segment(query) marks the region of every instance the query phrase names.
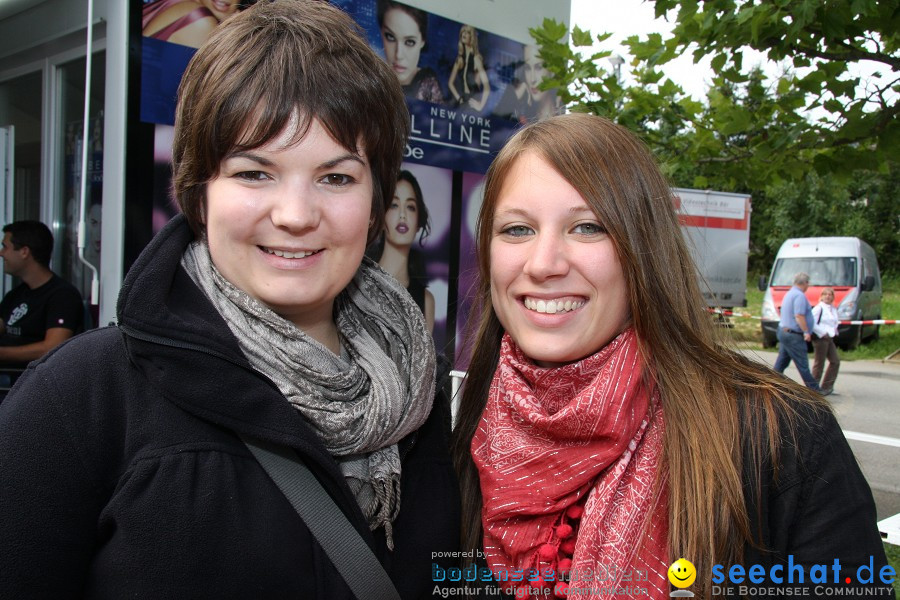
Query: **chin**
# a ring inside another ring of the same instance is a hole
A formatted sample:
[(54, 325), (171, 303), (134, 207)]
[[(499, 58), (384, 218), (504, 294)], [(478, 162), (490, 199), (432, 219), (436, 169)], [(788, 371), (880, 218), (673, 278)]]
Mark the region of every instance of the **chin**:
[(545, 346), (538, 348), (530, 348), (526, 345), (520, 345), (524, 354), (537, 364), (544, 367), (557, 367), (577, 361), (583, 357), (569, 348), (549, 348)]

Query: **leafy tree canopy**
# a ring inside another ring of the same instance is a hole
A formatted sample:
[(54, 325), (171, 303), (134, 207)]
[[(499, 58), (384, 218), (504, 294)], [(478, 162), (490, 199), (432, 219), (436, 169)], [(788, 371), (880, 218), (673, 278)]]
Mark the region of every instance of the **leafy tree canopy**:
[[(604, 115), (643, 136), (674, 185), (751, 193), (754, 209), (751, 231), (751, 269), (766, 270), (783, 238), (823, 235), (861, 236), (875, 247), (884, 270), (900, 273), (900, 212), (897, 208), (900, 146), (900, 105), (900, 0), (654, 0), (657, 18), (676, 15), (671, 36), (629, 37), (631, 84), (627, 85), (608, 68), (611, 52), (593, 50), (610, 37), (548, 20), (532, 32), (550, 75), (541, 86), (555, 89), (570, 110)], [(668, 61), (689, 52), (696, 63), (708, 57), (712, 68), (711, 84), (704, 99), (696, 100), (662, 73)], [(744, 58), (750, 49), (781, 66), (781, 73), (773, 78)], [(860, 81), (852, 64), (863, 61), (878, 66), (878, 74), (867, 81)]]
[[(549, 20), (532, 32), (552, 77), (543, 85), (556, 88), (570, 109), (605, 115), (643, 134), (675, 181), (682, 185), (728, 189), (755, 189), (763, 183), (803, 180), (812, 165), (820, 174), (841, 177), (863, 167), (886, 173), (900, 146), (900, 127), (897, 122), (900, 87), (900, 11), (897, 0), (768, 0), (764, 3), (743, 0), (655, 0), (656, 17), (678, 13), (670, 38), (653, 33), (644, 39), (632, 37), (625, 41), (632, 56), (633, 85), (626, 86), (602, 65), (609, 52), (581, 52), (608, 38), (609, 34), (594, 35), (575, 26), (569, 34), (565, 25)], [(684, 52), (691, 52), (695, 62), (710, 56), (713, 73), (712, 86), (704, 103), (687, 96), (678, 84), (662, 76), (661, 67)], [(784, 66), (784, 72), (773, 81), (758, 68), (745, 69), (744, 55), (749, 47)], [(881, 66), (878, 77), (864, 83), (851, 74), (850, 64), (868, 60)]]

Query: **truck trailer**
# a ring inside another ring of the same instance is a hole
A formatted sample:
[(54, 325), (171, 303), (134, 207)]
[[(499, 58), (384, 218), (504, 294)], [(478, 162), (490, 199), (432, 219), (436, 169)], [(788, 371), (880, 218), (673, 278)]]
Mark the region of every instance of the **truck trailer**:
[(750, 195), (714, 191), (682, 188), (672, 188), (674, 199), (682, 229), (698, 268), (701, 288), (708, 307), (725, 309), (746, 306), (746, 281), (749, 250), (749, 231), (751, 207)]

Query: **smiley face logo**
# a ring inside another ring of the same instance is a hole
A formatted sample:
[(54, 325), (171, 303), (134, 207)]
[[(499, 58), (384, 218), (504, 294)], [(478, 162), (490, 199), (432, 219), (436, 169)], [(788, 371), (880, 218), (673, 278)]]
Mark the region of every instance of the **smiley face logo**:
[(696, 578), (696, 570), (693, 564), (684, 558), (680, 558), (671, 565), (668, 570), (668, 578), (671, 584), (678, 588), (686, 588), (693, 584)]

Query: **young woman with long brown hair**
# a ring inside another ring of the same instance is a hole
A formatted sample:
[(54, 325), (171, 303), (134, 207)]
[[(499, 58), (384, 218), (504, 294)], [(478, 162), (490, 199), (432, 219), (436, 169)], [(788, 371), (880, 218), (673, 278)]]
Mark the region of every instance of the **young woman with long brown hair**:
[[(750, 565), (805, 565), (841, 559), (841, 586), (863, 564), (885, 565), (871, 493), (825, 400), (722, 344), (706, 311), (693, 263), (679, 225), (669, 185), (643, 144), (626, 130), (600, 117), (572, 114), (536, 122), (514, 135), (488, 170), (477, 232), (479, 321), (455, 431), (454, 456), (462, 485), (464, 549), (482, 549), (495, 578), (517, 596), (564, 597), (559, 575), (570, 575), (568, 598), (609, 597), (631, 588), (631, 595), (669, 596), (666, 569), (681, 556), (694, 564), (698, 576), (691, 588), (700, 598), (711, 596), (713, 566)], [(506, 574), (527, 573), (520, 582), (505, 583)]]

